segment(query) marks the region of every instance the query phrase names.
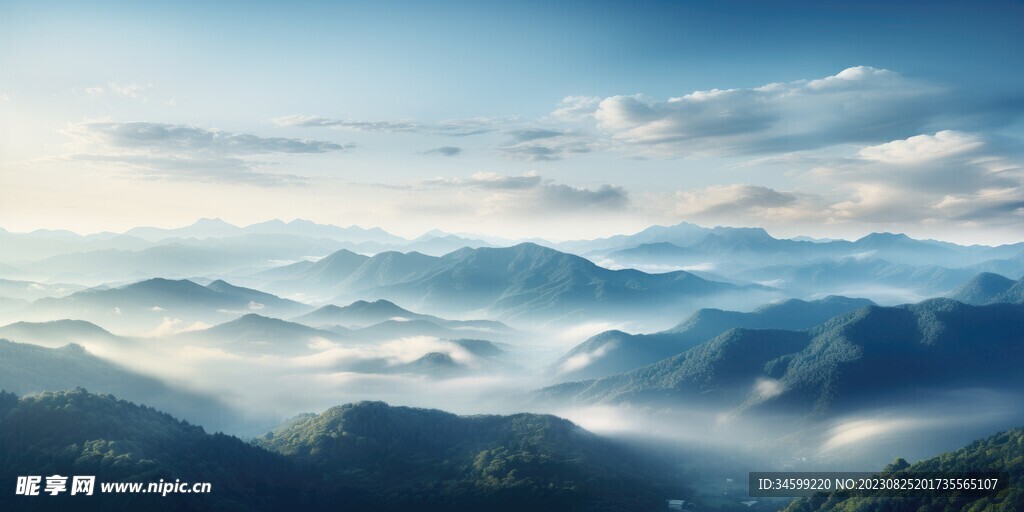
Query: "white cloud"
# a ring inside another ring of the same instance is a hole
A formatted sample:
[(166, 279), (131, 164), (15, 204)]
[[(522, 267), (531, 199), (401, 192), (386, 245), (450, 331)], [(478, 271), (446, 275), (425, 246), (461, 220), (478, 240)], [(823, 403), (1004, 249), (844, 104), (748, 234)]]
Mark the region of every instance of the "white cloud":
[(579, 353), (566, 360), (558, 369), (558, 373), (563, 374), (582, 369), (588, 366), (597, 360), (607, 355), (607, 353), (616, 347), (617, 343), (613, 342), (609, 342), (590, 352)]
[(913, 136), (903, 140), (898, 140), (879, 145), (866, 147), (860, 150), (859, 155), (862, 159), (895, 164), (917, 164), (975, 150), (983, 147), (984, 143), (978, 135), (950, 130), (944, 130), (931, 135), (924, 134)]
[(610, 97), (603, 99), (594, 115), (599, 124), (621, 143), (644, 152), (669, 156), (710, 156), (727, 154), (774, 153), (822, 147), (842, 143), (891, 139), (922, 128), (935, 116), (939, 89), (907, 79), (894, 72), (862, 66), (845, 70), (833, 76), (820, 79), (770, 84), (755, 88), (696, 91), (664, 101), (658, 101), (639, 95)]
[(576, 121), (590, 118), (597, 109), (601, 101), (601, 97), (589, 96), (567, 96), (561, 100), (556, 109), (550, 114), (555, 118), (570, 121)]

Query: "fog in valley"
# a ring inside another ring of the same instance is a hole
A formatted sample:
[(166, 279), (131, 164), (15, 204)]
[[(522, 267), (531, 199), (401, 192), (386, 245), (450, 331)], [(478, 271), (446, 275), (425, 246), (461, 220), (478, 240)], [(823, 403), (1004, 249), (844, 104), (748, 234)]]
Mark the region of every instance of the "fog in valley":
[[(600, 243), (547, 244), (475, 245), (424, 255), (397, 242), (373, 254), (339, 248), (352, 240), (301, 238), (318, 250), (289, 260), (275, 244), (256, 249), (246, 235), (200, 238), (182, 230), (138, 241), (140, 248), (110, 254), (86, 237), (63, 237), (61, 245), (39, 252), (45, 233), (3, 234), (8, 251), (0, 283), (5, 365), (21, 368), (0, 384), (21, 394), (77, 386), (150, 405), (207, 428), (248, 438), (263, 435), (294, 416), (360, 400), (443, 410), (462, 415), (538, 412), (564, 417), (594, 433), (632, 445), (652, 456), (704, 461), (715, 469), (698, 478), (742, 480), (748, 470), (877, 470), (898, 456), (918, 461), (1022, 422), (1020, 367), (1004, 362), (1022, 347), (1012, 328), (1022, 321), (1013, 291), (1024, 273), (1022, 246), (954, 248), (884, 233), (853, 242), (813, 243), (778, 239), (725, 228), (705, 229), (688, 225), (640, 233), (603, 249)], [(672, 271), (659, 262), (658, 250), (707, 244), (709, 237), (730, 237), (746, 249), (710, 252)], [(245, 247), (242, 258), (205, 255), (205, 246), (228, 247)], [(978, 340), (962, 331), (983, 321), (998, 327), (978, 330)], [(1011, 271), (1002, 276), (982, 271), (995, 265)], [(111, 235), (108, 246), (128, 235)], [(189, 275), (194, 268), (219, 270)], [(871, 256), (858, 251), (870, 242)], [(990, 347), (964, 349), (982, 341)], [(937, 258), (950, 267), (933, 268)]]

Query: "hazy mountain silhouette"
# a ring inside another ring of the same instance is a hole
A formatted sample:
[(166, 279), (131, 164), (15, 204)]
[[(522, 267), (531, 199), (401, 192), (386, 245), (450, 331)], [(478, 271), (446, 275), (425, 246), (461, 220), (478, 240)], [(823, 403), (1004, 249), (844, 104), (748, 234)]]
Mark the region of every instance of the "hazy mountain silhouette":
[(165, 318), (176, 318), (189, 321), (218, 322), (248, 311), (258, 311), (265, 314), (291, 316), (311, 310), (309, 306), (255, 290), (233, 286), (222, 281), (216, 281), (205, 287), (189, 280), (172, 280), (155, 278), (116, 288), (83, 290), (62, 298), (44, 298), (35, 302), (25, 310), (23, 316), (31, 319), (79, 318), (102, 324), (115, 323), (134, 329), (153, 328)]
[(644, 265), (668, 265), (679, 266), (692, 265), (708, 261), (709, 256), (703, 252), (694, 248), (686, 248), (667, 242), (651, 242), (626, 249), (622, 249), (608, 253), (605, 257), (623, 265), (637, 264)]
[(250, 354), (301, 355), (313, 352), (310, 346), (324, 340), (331, 342), (343, 341), (346, 337), (334, 332), (313, 328), (300, 324), (250, 313), (228, 322), (205, 329), (178, 334), (174, 338), (177, 342), (192, 343), (199, 343), (237, 353)]
[(34, 344), (53, 348), (63, 346), (69, 343), (82, 343), (93, 342), (100, 343), (113, 347), (124, 346), (133, 343), (132, 339), (115, 335), (92, 323), (81, 320), (62, 319), (44, 322), (16, 322), (0, 328), (0, 337), (6, 338), (21, 342)]
[(975, 271), (966, 268), (952, 269), (929, 264), (921, 265), (898, 264), (872, 257), (868, 258), (847, 257), (835, 260), (823, 260), (814, 262), (769, 266), (739, 273), (738, 277), (758, 282), (762, 282), (800, 294), (838, 293), (848, 290), (859, 293), (870, 293), (872, 289), (885, 288), (908, 291), (919, 296), (927, 297), (946, 294), (974, 275)]
[(498, 248), (463, 249), (444, 256), (438, 266), (422, 276), (405, 282), (375, 288), (367, 293), (392, 300), (457, 311), (477, 310), (507, 317), (558, 318), (603, 312), (622, 315), (632, 311), (666, 309), (680, 302), (741, 289), (731, 284), (707, 281), (689, 273), (680, 271), (662, 274), (649, 274), (630, 269), (614, 271), (600, 267), (586, 259), (529, 243), (512, 247)]
[(30, 301), (46, 297), (61, 297), (87, 288), (81, 285), (67, 283), (55, 284), (16, 280), (0, 279), (0, 296), (16, 299), (26, 300)]
[(372, 326), (390, 320), (422, 320), (445, 328), (496, 334), (509, 334), (513, 332), (511, 328), (501, 322), (488, 320), (450, 320), (430, 315), (415, 313), (386, 300), (381, 299), (372, 302), (364, 301), (356, 301), (346, 306), (327, 305), (307, 314), (294, 318), (293, 321), (312, 326), (340, 325), (350, 329)]
[(85, 387), (99, 393), (110, 393), (129, 400), (148, 404), (195, 423), (200, 423), (218, 429), (229, 428), (239, 422), (238, 413), (214, 398), (193, 392), (173, 389), (159, 380), (139, 374), (94, 356), (78, 344), (70, 344), (57, 348), (48, 348), (0, 339), (0, 388), (20, 395), (49, 391), (71, 390), (77, 387)]

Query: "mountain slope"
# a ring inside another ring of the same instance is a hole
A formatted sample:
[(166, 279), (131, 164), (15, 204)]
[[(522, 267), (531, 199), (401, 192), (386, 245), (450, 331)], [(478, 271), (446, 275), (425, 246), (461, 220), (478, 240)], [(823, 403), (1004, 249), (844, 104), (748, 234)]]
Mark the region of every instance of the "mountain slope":
[[(223, 434), (209, 435), (202, 428), (184, 423), (156, 410), (77, 389), (19, 398), (9, 393), (0, 393), (0, 474), (13, 476), (29, 474), (96, 475), (96, 488), (93, 496), (70, 496), (69, 492), (58, 496), (22, 497), (11, 492), (0, 494), (0, 508), (7, 510), (158, 510), (190, 510), (207, 507), (212, 510), (283, 510), (296, 499), (284, 486), (298, 486), (293, 466), (281, 457)], [(156, 482), (162, 479), (169, 481), (210, 482), (212, 492), (202, 495), (201, 506), (194, 495), (126, 494), (100, 493), (101, 481)]]
[(233, 412), (216, 399), (195, 393), (173, 389), (157, 379), (141, 375), (96, 357), (78, 345), (71, 344), (58, 348), (47, 348), (0, 339), (0, 388), (20, 395), (45, 391), (58, 391), (84, 387), (99, 393), (110, 393), (132, 401), (149, 404), (182, 418), (218, 429), (225, 429), (237, 419), (232, 417)]
[(951, 299), (974, 305), (981, 305), (994, 302), (1015, 284), (1013, 280), (994, 273), (983, 272), (976, 275), (948, 295)]
[(929, 472), (957, 473), (986, 471), (1004, 473), (1009, 479), (1006, 488), (991, 496), (979, 497), (962, 496), (881, 498), (877, 497), (842, 497), (835, 494), (825, 497), (801, 498), (788, 505), (784, 512), (806, 512), (880, 510), (896, 512), (914, 512), (930, 510), (976, 512), (1024, 510), (1024, 428), (1017, 428), (974, 442), (963, 448), (909, 465), (900, 458), (884, 472), (902, 476), (913, 477), (914, 473)]
[(683, 352), (732, 328), (775, 329), (801, 330), (810, 328), (838, 315), (872, 304), (869, 300), (833, 296), (814, 301), (790, 300), (763, 306), (749, 313), (711, 309), (701, 309), (673, 328), (653, 334), (629, 334), (619, 331), (609, 331), (598, 334), (570, 350), (552, 365), (561, 379), (586, 379), (603, 377), (631, 370)]
[[(1021, 388), (1017, 360), (1024, 355), (1024, 305), (999, 304), (977, 307), (946, 299), (933, 299), (919, 304), (887, 308), (871, 306), (835, 318), (808, 331), (733, 330), (684, 353), (634, 371), (600, 379), (562, 384), (540, 390), (539, 399), (588, 403), (613, 402), (672, 403), (711, 391), (719, 394), (717, 404), (728, 408), (785, 411), (825, 415), (880, 403), (912, 402), (920, 392), (989, 387), (1005, 390)], [(738, 364), (722, 346), (744, 346), (756, 359)], [(716, 384), (711, 390), (700, 386), (708, 381)], [(783, 353), (772, 352), (777, 348), (786, 349)]]
[[(332, 408), (320, 415), (304, 414), (249, 444), (222, 434), (213, 435), (153, 409), (78, 389), (20, 398), (10, 393), (0, 393), (0, 475), (96, 475), (94, 496), (23, 497), (11, 492), (0, 495), (3, 510), (189, 510), (377, 510), (386, 511), (425, 510), (464, 511), (485, 510), (592, 511), (655, 510), (663, 507), (665, 496), (680, 491), (680, 486), (661, 474), (664, 469), (624, 448), (554, 416), (528, 414), (460, 417), (442, 411), (393, 407), (377, 402), (365, 402)], [(101, 494), (101, 483), (121, 481), (147, 483), (160, 481), (209, 482), (212, 492), (200, 496), (184, 494)]]
[(1017, 304), (1024, 304), (1024, 278), (1017, 281), (1008, 289), (995, 298), (994, 302), (999, 302)]
[(317, 294), (328, 293), (371, 258), (345, 249), (341, 249), (313, 263), (302, 261), (281, 268), (265, 271), (259, 275), (282, 278), (267, 285), (266, 289), (278, 293), (290, 293)]
[(406, 281), (416, 278), (432, 268), (439, 262), (440, 258), (425, 255), (418, 252), (401, 252), (389, 251), (377, 254), (367, 260), (342, 281), (336, 288), (351, 293), (355, 293), (372, 288)]

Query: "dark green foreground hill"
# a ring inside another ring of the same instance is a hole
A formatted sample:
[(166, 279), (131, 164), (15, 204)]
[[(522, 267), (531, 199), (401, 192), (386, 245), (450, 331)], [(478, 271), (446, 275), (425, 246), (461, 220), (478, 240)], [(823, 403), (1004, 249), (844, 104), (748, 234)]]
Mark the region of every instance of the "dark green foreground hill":
[[(94, 395), (80, 388), (72, 391), (48, 392), (19, 399), (11, 393), (0, 393), (0, 480), (5, 489), (0, 495), (0, 510), (278, 510), (298, 498), (288, 489), (296, 482), (294, 465), (283, 457), (252, 446), (234, 437), (221, 434), (208, 434), (200, 427), (176, 420), (170, 415), (106, 395)], [(55, 474), (73, 476), (93, 475), (98, 477), (94, 496), (47, 495), (18, 497), (13, 493), (17, 476), (32, 475), (47, 476)], [(160, 481), (212, 482), (213, 494), (163, 497), (143, 494), (100, 495), (99, 482), (156, 482)]]
[[(0, 510), (217, 510), (469, 511), (473, 510), (644, 511), (662, 509), (668, 491), (655, 488), (655, 470), (619, 446), (558, 417), (530, 414), (461, 417), (439, 411), (389, 406), (380, 402), (365, 402), (332, 408), (320, 415), (303, 415), (250, 444), (224, 434), (214, 434), (147, 407), (78, 389), (19, 398), (11, 393), (0, 393), (0, 483), (13, 492), (18, 475), (96, 475), (96, 496), (17, 496), (12, 492), (0, 492)], [(212, 494), (158, 496), (150, 494), (99, 495), (99, 482), (156, 482), (160, 480), (212, 483)]]
[(375, 506), (396, 505), (437, 510), (655, 510), (665, 498), (651, 488), (650, 478), (626, 451), (560, 417), (536, 414), (457, 416), (443, 411), (391, 406), (381, 402), (362, 402), (332, 408), (319, 415), (300, 416), (282, 427), (256, 440), (257, 444), (314, 469), (324, 487), (339, 479), (370, 492), (378, 501)]
[(923, 472), (951, 472), (990, 471), (1006, 473), (1010, 480), (1006, 488), (992, 496), (984, 497), (933, 497), (901, 498), (850, 497), (844, 498), (834, 495), (827, 497), (803, 498), (791, 503), (783, 512), (874, 512), (879, 511), (906, 512), (1008, 512), (1024, 510), (1024, 428), (1017, 428), (973, 443), (959, 450), (943, 454), (914, 464), (899, 470), (894, 473)]

